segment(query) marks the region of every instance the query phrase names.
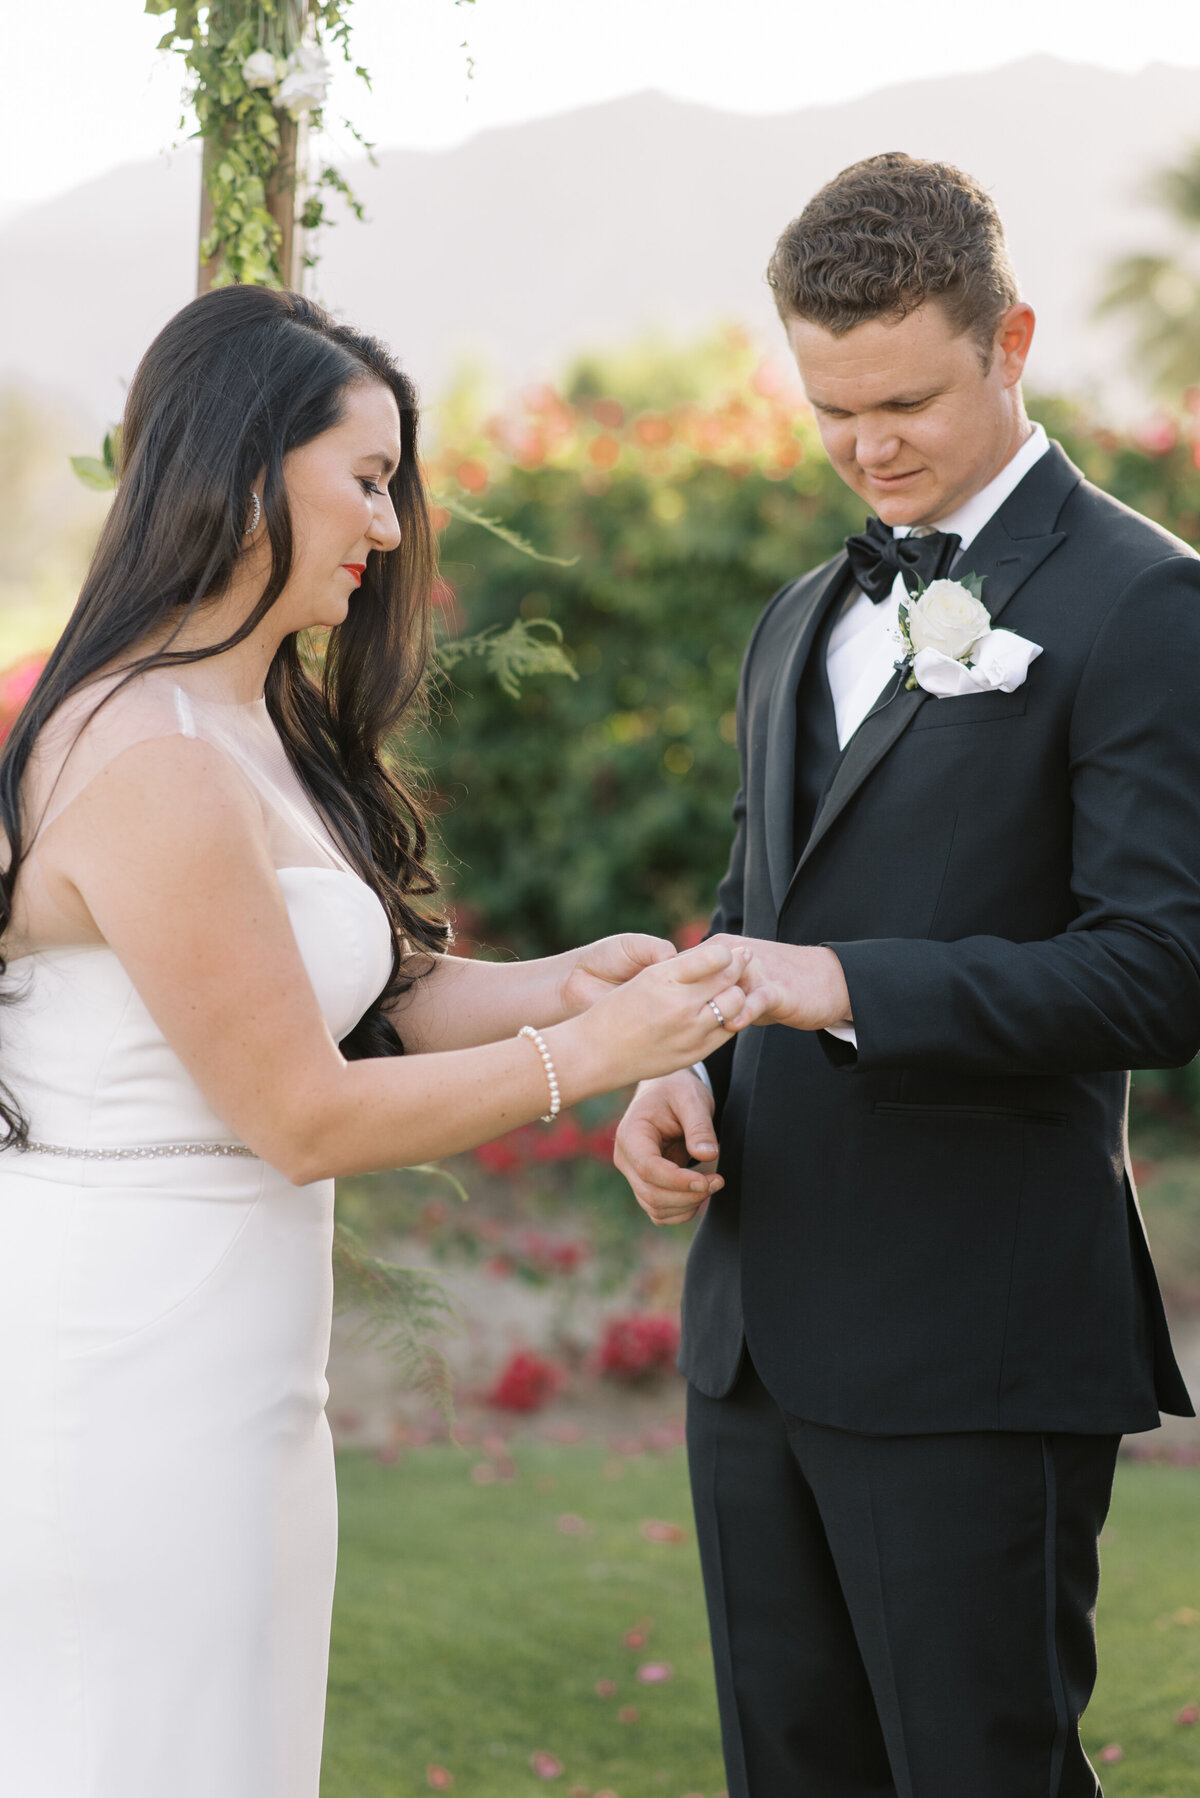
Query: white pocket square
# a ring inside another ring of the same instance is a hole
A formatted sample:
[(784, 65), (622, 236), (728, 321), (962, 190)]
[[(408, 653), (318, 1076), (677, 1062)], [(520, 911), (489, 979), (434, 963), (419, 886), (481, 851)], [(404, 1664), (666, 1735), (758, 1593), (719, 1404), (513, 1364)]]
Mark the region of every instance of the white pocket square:
[(917, 652), (912, 665), (914, 678), (920, 687), (938, 698), (963, 696), (992, 691), (1012, 692), (1024, 684), (1031, 663), (1044, 652), (1041, 646), (1009, 631), (995, 629), (986, 633), (972, 650), (973, 665), (969, 667), (936, 649), (926, 648)]

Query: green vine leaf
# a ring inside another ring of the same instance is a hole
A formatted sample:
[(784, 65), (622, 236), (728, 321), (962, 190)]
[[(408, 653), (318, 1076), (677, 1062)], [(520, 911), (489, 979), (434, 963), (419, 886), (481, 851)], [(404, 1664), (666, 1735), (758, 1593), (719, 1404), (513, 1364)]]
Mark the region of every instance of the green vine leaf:
[(495, 626), (474, 635), (450, 640), (438, 645), (434, 655), (442, 669), (448, 671), (469, 658), (478, 657), (506, 694), (514, 700), (520, 697), (522, 680), (534, 676), (564, 676), (576, 682), (579, 675), (563, 646), (561, 628), (551, 619), (522, 620), (518, 618), (505, 628)]
[(103, 461), (98, 458), (89, 456), (72, 456), (70, 460), (73, 471), (84, 486), (94, 491), (108, 491), (114, 489), (115, 481), (113, 474)]
[(459, 521), (477, 525), (517, 551), (538, 562), (565, 568), (576, 566), (580, 557), (561, 558), (540, 552), (522, 536), (503, 524), (499, 519), (486, 516), (453, 496), (441, 492), (433, 496), (434, 503)]

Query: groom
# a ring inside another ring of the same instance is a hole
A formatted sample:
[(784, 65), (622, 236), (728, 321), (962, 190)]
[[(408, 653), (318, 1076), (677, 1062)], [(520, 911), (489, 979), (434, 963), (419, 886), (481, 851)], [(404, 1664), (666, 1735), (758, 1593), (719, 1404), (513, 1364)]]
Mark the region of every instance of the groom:
[[(1019, 294), (993, 203), (973, 179), (950, 167), (889, 153), (845, 170), (783, 232), (768, 274), (827, 451), (837, 471), (875, 516), (841, 554), (782, 589), (763, 613), (745, 656), (739, 706), (741, 778), (731, 862), (718, 896), (713, 932), (749, 940), (775, 995), (773, 1027), (740, 1035), (695, 1072), (643, 1084), (620, 1127), (617, 1161), (656, 1222), (683, 1221), (712, 1193), (689, 1260), (681, 1364), (689, 1380), (689, 1452), (731, 1798), (1094, 1798), (1099, 1789), (1077, 1733), (1095, 1678), (1097, 1555), (1120, 1435), (1192, 1410), (1173, 1355), (1127, 1165), (1125, 1069), (1183, 1064), (1200, 1050), (1200, 562), (1185, 545), (1094, 489), (1024, 413), (1020, 383), (1035, 320)], [(940, 624), (981, 618), (961, 586), (912, 600), (925, 585), (977, 577), (996, 640), (971, 645)], [(895, 671), (903, 601), (918, 659)]]

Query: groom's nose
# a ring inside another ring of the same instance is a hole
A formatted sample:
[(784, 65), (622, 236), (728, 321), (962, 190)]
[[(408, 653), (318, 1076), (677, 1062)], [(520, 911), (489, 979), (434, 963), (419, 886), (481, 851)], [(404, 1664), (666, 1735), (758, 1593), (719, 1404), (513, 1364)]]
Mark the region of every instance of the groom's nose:
[(896, 458), (901, 446), (900, 437), (893, 422), (886, 419), (874, 420), (868, 417), (857, 420), (856, 439), (856, 459), (860, 467), (867, 471), (883, 470)]

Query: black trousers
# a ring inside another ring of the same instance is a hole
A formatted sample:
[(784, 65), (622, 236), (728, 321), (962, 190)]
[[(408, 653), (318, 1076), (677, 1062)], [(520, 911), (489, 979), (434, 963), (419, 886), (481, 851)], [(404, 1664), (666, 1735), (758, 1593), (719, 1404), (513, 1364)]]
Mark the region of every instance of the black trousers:
[(1097, 1539), (1109, 1506), (1119, 1437), (985, 1432), (920, 1436), (868, 1437), (787, 1417), (765, 1390), (747, 1356), (732, 1394), (714, 1401), (689, 1388), (688, 1444), (695, 1511), (708, 1605), (730, 1798), (1098, 1798), (1099, 1783), (1078, 1739), (1078, 1723), (1097, 1675), (1093, 1619), (1099, 1576)]

